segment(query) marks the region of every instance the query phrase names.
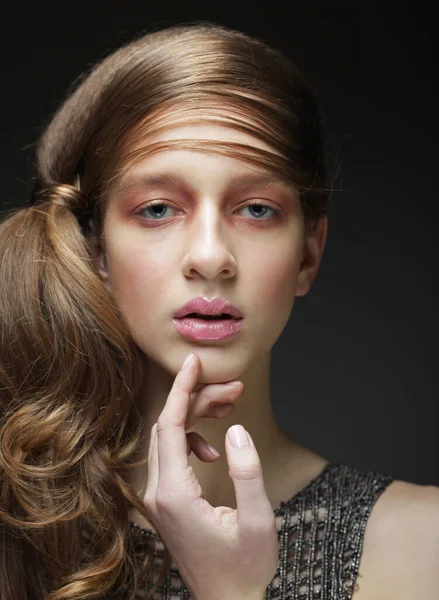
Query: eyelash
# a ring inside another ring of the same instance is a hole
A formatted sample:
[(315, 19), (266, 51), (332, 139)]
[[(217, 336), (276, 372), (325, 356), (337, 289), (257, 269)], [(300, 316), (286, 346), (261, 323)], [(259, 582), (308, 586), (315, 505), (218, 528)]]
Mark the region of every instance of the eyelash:
[[(269, 222), (277, 218), (280, 218), (283, 214), (282, 210), (276, 209), (269, 205), (261, 202), (253, 202), (241, 207), (241, 209), (246, 208), (250, 206), (255, 206), (267, 208), (275, 213), (272, 217), (265, 219), (260, 219), (256, 218), (251, 220)], [(154, 201), (145, 205), (138, 211), (135, 214), (143, 217), (143, 213), (149, 208), (156, 206), (170, 206), (172, 207), (170, 203), (163, 201)], [(166, 219), (144, 219), (149, 222), (153, 221), (160, 222)]]

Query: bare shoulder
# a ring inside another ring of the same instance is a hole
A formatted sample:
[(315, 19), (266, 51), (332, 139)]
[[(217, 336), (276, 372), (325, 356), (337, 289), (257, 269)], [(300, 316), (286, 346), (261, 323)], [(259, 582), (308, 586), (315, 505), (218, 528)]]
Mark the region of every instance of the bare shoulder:
[(411, 600), (419, 597), (425, 600), (437, 600), (439, 596), (439, 487), (419, 485), (397, 480), (392, 482), (380, 496), (374, 506), (367, 522), (356, 588), (351, 600), (388, 600), (396, 598), (400, 600)]

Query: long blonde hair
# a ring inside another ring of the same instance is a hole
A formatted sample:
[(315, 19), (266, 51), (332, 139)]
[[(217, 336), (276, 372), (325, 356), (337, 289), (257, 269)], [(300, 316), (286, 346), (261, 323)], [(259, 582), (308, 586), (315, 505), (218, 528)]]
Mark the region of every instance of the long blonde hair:
[[(147, 542), (141, 550), (133, 545), (127, 511), (134, 507), (147, 518), (149, 514), (125, 478), (128, 469), (145, 462), (133, 462), (145, 434), (134, 399), (141, 382), (141, 352), (134, 343), (117, 305), (93, 266), (90, 244), (99, 239), (108, 190), (121, 174), (147, 154), (173, 148), (215, 152), (250, 162), (294, 184), (299, 193), (307, 233), (329, 209), (332, 188), (327, 165), (322, 116), (314, 92), (298, 69), (281, 52), (246, 34), (209, 22), (189, 22), (144, 34), (101, 60), (79, 79), (42, 134), (37, 147), (37, 172), (31, 204), (8, 214), (0, 225), (0, 597), (4, 600), (130, 599), (151, 565), (152, 549)], [(200, 107), (211, 121), (249, 133), (269, 144), (271, 152), (247, 145), (199, 140), (179, 140), (142, 147), (142, 139), (174, 118), (200, 123)], [(167, 550), (165, 563), (148, 597), (162, 584), (171, 560)]]

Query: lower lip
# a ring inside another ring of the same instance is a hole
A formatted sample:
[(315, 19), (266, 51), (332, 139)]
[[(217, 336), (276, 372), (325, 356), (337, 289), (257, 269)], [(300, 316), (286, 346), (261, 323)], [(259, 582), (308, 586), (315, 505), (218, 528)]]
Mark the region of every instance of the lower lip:
[(222, 340), (230, 338), (241, 330), (243, 319), (228, 319), (208, 320), (193, 318), (174, 318), (173, 321), (177, 329), (181, 334), (189, 339), (196, 340)]

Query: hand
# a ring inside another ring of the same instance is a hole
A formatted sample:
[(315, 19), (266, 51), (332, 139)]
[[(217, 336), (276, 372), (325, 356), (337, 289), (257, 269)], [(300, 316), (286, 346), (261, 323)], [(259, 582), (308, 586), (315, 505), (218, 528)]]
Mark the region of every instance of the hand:
[(261, 463), (253, 443), (239, 448), (232, 447), (227, 436), (225, 445), (230, 475), (234, 483), (237, 510), (222, 506), (213, 508), (205, 499), (200, 485), (188, 460), (186, 428), (191, 395), (199, 377), (201, 362), (195, 354), (192, 362), (177, 374), (165, 405), (152, 429), (148, 459), (148, 481), (143, 501), (153, 523), (174, 560), (185, 583), (194, 599), (203, 600), (240, 600), (264, 597), (265, 590), (275, 575), (278, 561), (278, 540), (274, 513), (265, 491)]
[[(235, 380), (234, 385), (230, 385), (231, 382), (218, 384), (211, 384), (205, 385), (196, 391), (191, 393), (185, 426), (186, 432), (190, 429), (200, 420), (204, 418), (212, 418), (219, 419), (230, 415), (234, 407), (234, 403), (242, 393), (243, 389), (243, 383)], [(186, 435), (187, 439), (187, 450), (188, 456), (193, 452), (201, 462), (215, 462), (220, 457), (212, 454), (207, 443), (203, 437), (196, 432), (189, 431)]]

